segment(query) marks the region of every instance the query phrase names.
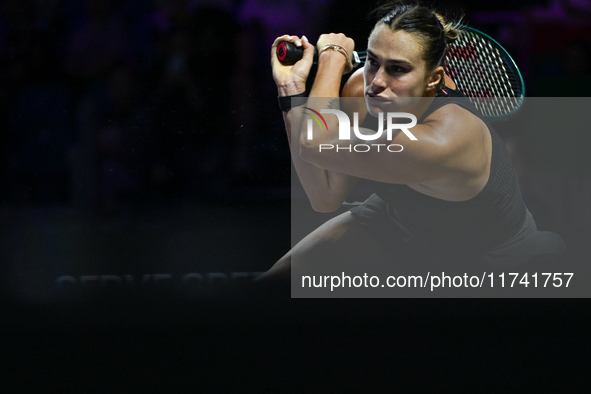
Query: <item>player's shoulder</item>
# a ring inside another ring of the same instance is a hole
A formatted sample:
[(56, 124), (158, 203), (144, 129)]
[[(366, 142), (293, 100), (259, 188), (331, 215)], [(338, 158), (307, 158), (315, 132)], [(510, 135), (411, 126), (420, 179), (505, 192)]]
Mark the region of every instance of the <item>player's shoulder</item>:
[[(476, 121), (480, 118), (475, 112), (475, 109), (469, 98), (459, 89), (453, 89), (447, 86), (443, 86), (438, 93), (430, 107), (432, 109), (428, 116), (424, 116), (426, 122), (436, 119), (440, 121), (452, 122), (458, 122), (463, 120)], [(456, 126), (460, 126), (460, 124), (456, 124)]]
[(350, 116), (356, 112), (358, 113), (360, 122), (362, 122), (367, 112), (367, 109), (365, 101), (365, 88), (363, 76), (363, 70), (361, 67), (351, 75), (345, 83), (341, 92), (341, 109)]
[(352, 74), (345, 83), (341, 92), (341, 97), (364, 97), (364, 90), (365, 88), (364, 83), (363, 72), (363, 68), (360, 68), (355, 71)]
[[(487, 127), (481, 118), (467, 108), (461, 100), (468, 99), (461, 92), (448, 90), (445, 97), (450, 97), (459, 98), (460, 100), (445, 100), (432, 112), (424, 119), (422, 123), (430, 128), (437, 134), (441, 135), (444, 140), (459, 142), (460, 141), (468, 142), (481, 138), (481, 131), (487, 130)], [(434, 99), (437, 100), (442, 100), (442, 95)]]

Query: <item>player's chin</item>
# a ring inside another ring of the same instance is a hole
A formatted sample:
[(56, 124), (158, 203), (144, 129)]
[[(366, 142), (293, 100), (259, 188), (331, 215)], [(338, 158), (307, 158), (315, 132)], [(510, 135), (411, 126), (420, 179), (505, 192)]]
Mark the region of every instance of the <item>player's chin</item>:
[(379, 113), (381, 113), (388, 112), (378, 107), (372, 106), (368, 104), (367, 106), (368, 112), (371, 116), (378, 117)]
[(366, 103), (368, 111), (371, 115), (376, 116), (381, 112), (388, 112), (392, 107), (391, 101), (382, 98), (378, 98), (366, 96)]
[(368, 99), (366, 101), (368, 112), (373, 116), (377, 117), (379, 113), (398, 112), (403, 108), (400, 104), (393, 100), (379, 100), (379, 101)]

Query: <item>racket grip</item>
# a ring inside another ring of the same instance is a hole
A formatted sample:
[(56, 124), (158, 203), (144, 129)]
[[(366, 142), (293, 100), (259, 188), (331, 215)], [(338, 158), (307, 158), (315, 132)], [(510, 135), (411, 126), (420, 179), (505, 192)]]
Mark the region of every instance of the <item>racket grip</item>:
[[(284, 65), (293, 65), (303, 57), (303, 47), (298, 47), (294, 44), (290, 42), (284, 41), (279, 43), (276, 50), (277, 56), (279, 61)], [(317, 64), (318, 58), (317, 48), (315, 48), (314, 58), (313, 62)]]

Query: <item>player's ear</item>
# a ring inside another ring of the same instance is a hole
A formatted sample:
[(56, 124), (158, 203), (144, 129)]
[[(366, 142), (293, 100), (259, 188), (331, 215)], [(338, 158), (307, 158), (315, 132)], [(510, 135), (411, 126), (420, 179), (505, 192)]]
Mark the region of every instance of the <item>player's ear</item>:
[(442, 66), (438, 66), (438, 67), (434, 69), (431, 73), (428, 78), (428, 82), (426, 90), (431, 91), (436, 90), (440, 83), (440, 82), (444, 77), (444, 67)]

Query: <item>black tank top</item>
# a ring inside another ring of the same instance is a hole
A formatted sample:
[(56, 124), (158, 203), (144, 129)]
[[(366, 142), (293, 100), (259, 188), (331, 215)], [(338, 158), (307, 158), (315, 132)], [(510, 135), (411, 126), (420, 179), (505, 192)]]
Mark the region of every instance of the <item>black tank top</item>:
[[(419, 247), (428, 247), (439, 245), (449, 248), (461, 247), (476, 250), (489, 249), (509, 239), (517, 233), (525, 221), (527, 210), (505, 144), (493, 128), (461, 92), (445, 87), (418, 122), (422, 123), (424, 119), (436, 110), (448, 104), (456, 104), (468, 110), (484, 121), (490, 132), (492, 140), (492, 154), (489, 180), (478, 195), (467, 201), (455, 202), (447, 201), (423, 194), (403, 184), (395, 184), (371, 182), (375, 194), (386, 202), (388, 215), (402, 230), (406, 241), (415, 244)], [(375, 117), (367, 116), (363, 126), (371, 128), (371, 123), (378, 125)]]

